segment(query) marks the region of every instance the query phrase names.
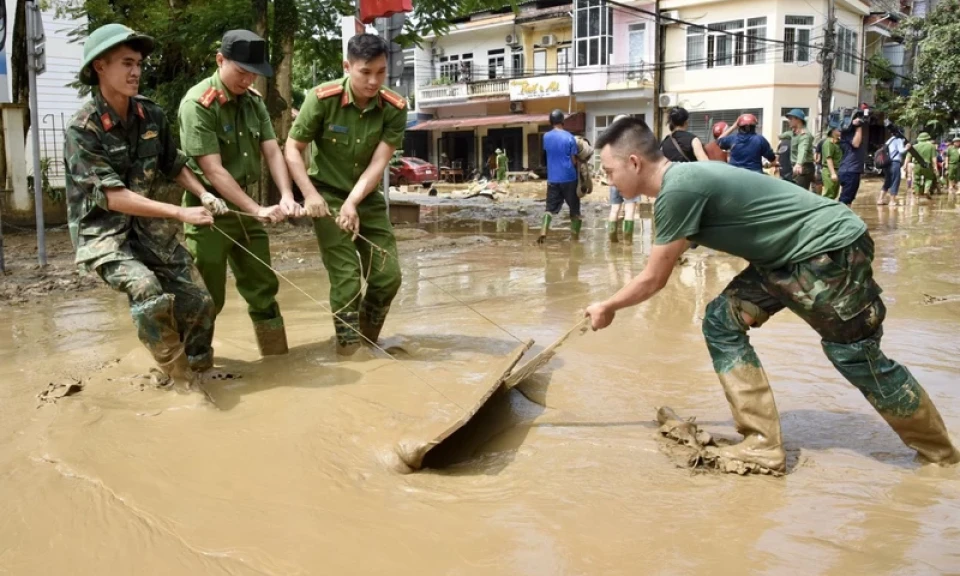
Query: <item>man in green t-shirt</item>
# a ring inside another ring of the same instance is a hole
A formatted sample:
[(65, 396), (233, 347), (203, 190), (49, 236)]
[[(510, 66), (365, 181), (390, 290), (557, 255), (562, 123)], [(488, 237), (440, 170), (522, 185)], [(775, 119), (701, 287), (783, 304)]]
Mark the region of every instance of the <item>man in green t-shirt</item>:
[[(285, 154), (291, 175), (304, 195), (304, 209), (313, 219), (322, 259), (330, 279), (330, 305), (336, 315), (334, 322), (338, 354), (351, 357), (361, 346), (361, 335), (367, 341), (376, 343), (393, 300), (401, 285), (396, 243), (384, 196), (377, 191), (378, 183), (395, 150), (401, 146), (406, 126), (406, 103), (403, 97), (381, 86), (387, 67), (387, 43), (373, 34), (361, 34), (349, 39), (346, 66), (347, 77), (322, 84), (309, 92), (287, 139)], [(308, 172), (303, 159), (303, 151), (313, 142), (312, 163)], [(361, 278), (366, 278), (366, 290), (362, 290)], [(336, 213), (336, 219), (330, 218), (330, 209)]]
[(911, 155), (911, 162), (915, 164), (914, 170), (915, 180), (915, 189), (918, 195), (918, 202), (925, 203), (930, 201), (930, 197), (937, 185), (935, 168), (936, 164), (937, 147), (927, 132), (921, 132), (918, 137), (916, 145), (908, 144), (908, 150), (912, 147), (914, 151), (923, 161), (922, 163)]
[(821, 148), (821, 158), (823, 190), (822, 195), (827, 198), (832, 199), (836, 199), (839, 193), (839, 189), (838, 170), (842, 159), (843, 151), (839, 144), (840, 132), (838, 128), (831, 126), (828, 130), (828, 136), (824, 141)]
[(957, 191), (957, 186), (960, 181), (960, 137), (955, 137), (952, 142), (952, 145), (947, 148), (946, 155), (946, 164), (947, 178), (949, 186), (949, 192), (953, 193)]
[(809, 190), (815, 176), (814, 153), (814, 144), (813, 137), (806, 129), (806, 114), (801, 109), (793, 109), (786, 116), (790, 124), (790, 130), (780, 135), (781, 140), (790, 139), (790, 155), (794, 176), (794, 183), (804, 189)]
[(654, 244), (644, 270), (615, 295), (586, 309), (594, 331), (609, 326), (618, 310), (647, 301), (666, 285), (678, 256), (693, 242), (746, 259), (750, 264), (707, 306), (702, 326), (707, 346), (743, 441), (735, 445), (709, 449), (708, 460), (723, 471), (782, 472), (786, 469), (779, 419), (768, 379), (746, 333), (787, 307), (821, 334), (823, 350), (840, 373), (860, 391), (907, 444), (928, 461), (943, 464), (960, 462), (960, 457), (932, 400), (909, 371), (879, 350), (886, 310), (872, 272), (874, 245), (863, 221), (843, 205), (816, 195), (796, 195), (793, 185), (717, 162), (673, 164), (664, 158), (650, 129), (640, 120), (627, 118), (607, 129), (597, 142), (606, 176), (625, 197), (654, 197)]

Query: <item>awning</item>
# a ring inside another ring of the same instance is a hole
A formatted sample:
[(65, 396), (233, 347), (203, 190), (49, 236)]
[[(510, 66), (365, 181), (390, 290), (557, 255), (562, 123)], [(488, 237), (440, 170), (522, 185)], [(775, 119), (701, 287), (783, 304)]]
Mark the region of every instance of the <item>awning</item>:
[(412, 131), (449, 130), (460, 128), (470, 128), (484, 126), (524, 124), (546, 124), (550, 121), (548, 114), (511, 114), (506, 115), (471, 117), (438, 119), (423, 121), (407, 129)]

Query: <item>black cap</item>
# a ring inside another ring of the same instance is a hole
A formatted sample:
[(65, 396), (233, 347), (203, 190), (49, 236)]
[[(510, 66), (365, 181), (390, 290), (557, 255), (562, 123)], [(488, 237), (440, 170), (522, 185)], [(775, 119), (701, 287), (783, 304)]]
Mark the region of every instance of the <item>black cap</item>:
[(256, 34), (247, 30), (231, 30), (224, 34), (221, 45), (220, 52), (225, 58), (233, 62), (246, 71), (267, 77), (273, 77), (273, 70), (267, 59), (266, 42)]

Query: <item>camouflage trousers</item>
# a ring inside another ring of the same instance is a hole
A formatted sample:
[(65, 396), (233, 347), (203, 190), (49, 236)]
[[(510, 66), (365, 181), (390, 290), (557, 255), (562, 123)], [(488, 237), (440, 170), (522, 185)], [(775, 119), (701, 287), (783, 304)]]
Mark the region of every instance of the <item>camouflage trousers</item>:
[[(337, 315), (334, 324), (338, 346), (346, 346), (360, 342), (360, 325), (372, 328), (377, 334), (384, 323), (392, 302), (401, 285), (401, 272), (398, 261), (396, 243), (385, 200), (380, 193), (374, 192), (361, 202), (358, 208), (360, 234), (388, 253), (382, 253), (360, 238), (353, 240), (350, 233), (344, 232), (331, 217), (314, 219), (314, 226), (323, 262), (328, 273), (330, 285), (330, 306)], [(320, 192), (332, 211), (339, 211), (345, 199), (336, 193), (320, 188)], [(362, 276), (366, 277), (366, 290), (362, 291)]]
[[(747, 337), (747, 329), (760, 327), (769, 317), (786, 308), (794, 312), (820, 334), (822, 349), (838, 371), (852, 384), (860, 390), (877, 411), (884, 415), (902, 418), (912, 415), (918, 409), (922, 388), (908, 369), (884, 355), (880, 348), (885, 307), (880, 297), (881, 289), (873, 278), (874, 243), (868, 233), (864, 234), (845, 248), (818, 255), (802, 262), (774, 270), (762, 270), (752, 265), (735, 277), (720, 295), (708, 305), (703, 323), (703, 331), (717, 374), (725, 374), (745, 362), (759, 368), (761, 363)], [(755, 320), (748, 327), (740, 313), (745, 313)]]
[(202, 371), (212, 366), (213, 352), (210, 343), (212, 337), (214, 314), (213, 300), (206, 289), (189, 253), (182, 246), (178, 246), (169, 260), (164, 261), (134, 240), (128, 240), (124, 245), (123, 258), (107, 262), (97, 267), (97, 274), (112, 288), (128, 295), (131, 314), (141, 342), (161, 364), (169, 360), (175, 353), (176, 348), (183, 347), (192, 368)]

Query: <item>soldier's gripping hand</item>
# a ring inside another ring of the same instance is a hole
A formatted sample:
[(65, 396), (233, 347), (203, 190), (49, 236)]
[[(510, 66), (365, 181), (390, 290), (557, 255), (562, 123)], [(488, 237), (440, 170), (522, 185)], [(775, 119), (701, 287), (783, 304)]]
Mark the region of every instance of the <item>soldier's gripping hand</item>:
[(318, 194), (316, 195), (305, 198), (304, 211), (306, 215), (312, 218), (319, 218), (329, 216), (330, 214), (328, 206), (323, 198)]
[(278, 223), (283, 221), (285, 217), (281, 208), (278, 204), (273, 206), (265, 207), (260, 207), (257, 211), (257, 217), (261, 222)]
[(213, 224), (214, 220), (213, 215), (204, 207), (200, 206), (198, 207), (181, 207), (178, 213), (178, 219), (182, 222), (199, 226), (207, 226)]
[(205, 208), (215, 216), (226, 215), (229, 211), (229, 210), (224, 200), (220, 199), (210, 192), (204, 192), (200, 198), (204, 208)]
[(293, 197), (284, 196), (281, 200), (279, 205), (287, 218), (294, 218), (302, 216), (305, 210), (295, 201)]
[(345, 201), (337, 216), (336, 223), (342, 230), (352, 233), (355, 239), (360, 228), (359, 216), (355, 205), (349, 201)]

